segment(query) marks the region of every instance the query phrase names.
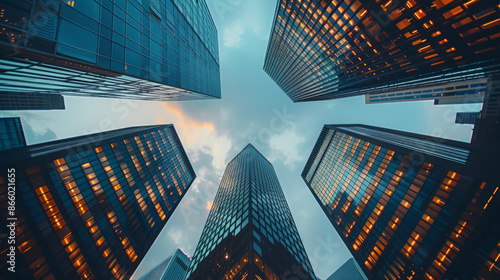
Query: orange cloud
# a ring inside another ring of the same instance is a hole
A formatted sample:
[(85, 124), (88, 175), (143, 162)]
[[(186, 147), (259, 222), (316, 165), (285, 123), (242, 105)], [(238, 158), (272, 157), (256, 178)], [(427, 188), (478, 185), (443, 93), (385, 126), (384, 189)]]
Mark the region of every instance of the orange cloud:
[(208, 201), (206, 207), (207, 210), (211, 210), (212, 206), (213, 206), (213, 202)]
[(192, 155), (195, 156), (198, 151), (206, 150), (210, 154), (213, 156), (212, 164), (215, 168), (223, 171), (226, 165), (225, 161), (228, 153), (232, 146), (232, 139), (227, 135), (216, 133), (215, 124), (207, 121), (199, 121), (192, 119), (189, 115), (184, 113), (181, 108), (172, 103), (165, 102), (162, 104), (166, 111), (165, 118), (158, 118), (157, 121), (164, 121), (164, 123), (173, 123), (186, 150), (193, 151)]
[(215, 128), (214, 124), (209, 122), (198, 122), (188, 118), (182, 111), (182, 110), (173, 104), (168, 103), (163, 101), (163, 106), (171, 113), (176, 116), (180, 120), (175, 125), (181, 135), (182, 134), (188, 140), (188, 144), (192, 144), (196, 139), (199, 134), (199, 130), (206, 130), (209, 132), (214, 132)]

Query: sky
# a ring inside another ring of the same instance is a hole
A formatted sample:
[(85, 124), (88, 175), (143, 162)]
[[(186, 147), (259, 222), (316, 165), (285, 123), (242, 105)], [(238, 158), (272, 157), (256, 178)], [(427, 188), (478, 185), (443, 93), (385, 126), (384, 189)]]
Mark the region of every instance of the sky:
[(140, 101), (84, 97), (66, 97), (66, 111), (29, 111), (3, 112), (1, 116), (21, 116), (28, 144), (32, 144), (133, 126), (173, 123), (197, 175), (196, 179), (133, 276), (134, 280), (139, 278), (171, 254), (177, 248), (181, 248), (189, 257), (193, 255), (226, 165), (235, 156), (249, 143), (253, 144), (274, 166), (306, 250), (316, 275), (324, 280), (352, 256), (349, 252), (304, 183), (300, 175), (323, 126), (327, 124), (366, 124), (468, 142), (471, 136), (472, 125), (454, 125), (455, 112), (480, 111), (481, 105), (475, 104), (433, 106), (433, 101), (425, 101), (366, 105), (363, 96), (327, 101), (293, 103), (265, 73), (263, 67), (268, 40), (274, 15), (276, 2), (267, 0), (207, 0), (219, 33), (219, 45), (222, 92), (222, 99), (197, 101), (169, 102)]

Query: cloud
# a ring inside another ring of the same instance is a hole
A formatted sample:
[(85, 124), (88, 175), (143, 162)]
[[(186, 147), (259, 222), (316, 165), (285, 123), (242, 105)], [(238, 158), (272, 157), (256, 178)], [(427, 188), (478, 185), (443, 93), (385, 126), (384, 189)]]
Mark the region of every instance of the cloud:
[(304, 138), (298, 135), (295, 131), (295, 127), (286, 130), (280, 134), (276, 134), (271, 137), (269, 145), (273, 152), (272, 159), (282, 159), (285, 165), (289, 166), (292, 170), (295, 166), (295, 163), (304, 161), (305, 155), (299, 151), (301, 150), (300, 146), (305, 140)]
[[(193, 184), (191, 188), (196, 192), (205, 191), (207, 197), (214, 196), (221, 177), (223, 172), (223, 168), (216, 168), (213, 162), (213, 157), (210, 151), (205, 152), (202, 150), (193, 153), (192, 159), (192, 163), (194, 167), (197, 171), (197, 179)], [(205, 188), (200, 191), (200, 187)], [(210, 188), (213, 190), (208, 190)]]
[(232, 146), (233, 141), (230, 137), (217, 131), (216, 127), (213, 123), (206, 121), (198, 121), (187, 116), (182, 110), (182, 109), (170, 103), (164, 102), (163, 105), (178, 121), (174, 122), (177, 131), (182, 140), (183, 145), (188, 148), (188, 154), (192, 153), (195, 157), (198, 150), (202, 150), (211, 155), (213, 158), (211, 163), (215, 168), (223, 170), (226, 165), (226, 157)]
[(181, 239), (183, 235), (182, 231), (180, 230), (171, 230), (167, 232), (168, 237), (177, 245), (180, 245), (181, 243)]
[(28, 144), (29, 145), (48, 142), (53, 141), (58, 139), (58, 137), (56, 133), (52, 130), (48, 128), (42, 129), (36, 129), (36, 130), (30, 125), (31, 121), (32, 120), (23, 119), (22, 121), (22, 125), (26, 140), (29, 141)]
[(240, 47), (241, 40), (241, 36), (244, 34), (245, 30), (244, 28), (239, 21), (237, 21), (231, 26), (225, 29), (224, 30), (223, 39), (224, 43), (224, 47), (225, 46), (229, 48), (236, 47), (236, 48)]

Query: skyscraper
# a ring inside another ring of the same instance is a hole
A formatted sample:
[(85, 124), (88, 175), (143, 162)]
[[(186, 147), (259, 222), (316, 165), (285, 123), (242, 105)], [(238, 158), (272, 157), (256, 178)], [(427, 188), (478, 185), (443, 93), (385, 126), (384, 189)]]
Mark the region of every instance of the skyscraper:
[(487, 79), (476, 79), (462, 82), (443, 84), (435, 86), (421, 87), (403, 90), (385, 92), (374, 94), (365, 95), (365, 100), (366, 104), (373, 104), (395, 102), (420, 101), (425, 100), (434, 100), (434, 105), (460, 104), (471, 103), (483, 103), (487, 86)]
[(225, 280), (230, 279), (262, 279), (266, 280), (279, 279), (316, 279), (302, 243), (278, 180), (271, 163), (264, 158), (250, 143), (228, 164), (225, 171), (205, 226), (191, 263), (187, 279)]
[[(0, 152), (0, 205), (2, 218), (15, 224), (15, 230), (11, 233), (16, 245), (8, 245), (5, 241), (0, 244), (2, 271), (0, 279), (101, 279), (128, 279), (145, 255), (196, 177), (172, 124), (129, 128), (50, 142), (7, 151)], [(7, 261), (11, 258), (7, 253), (15, 255), (15, 273), (6, 270), (12, 266)], [(11, 200), (15, 200), (15, 209), (8, 208)]]
[(20, 117), (8, 118), (0, 117), (0, 151), (27, 146), (22, 126)]
[(336, 271), (329, 277), (325, 280), (367, 280), (367, 279), (359, 265), (358, 265), (354, 259), (355, 258), (351, 258), (345, 263)]
[(455, 123), (460, 124), (474, 124), (476, 119), (480, 118), (481, 113), (479, 112), (457, 112), (456, 116)]
[(388, 1), (382, 2), (374, 0), (302, 1), (279, 0), (269, 41), (264, 69), (269, 75), (294, 102), (330, 99), (403, 90), (480, 78), (486, 78), (488, 73), (496, 73), (500, 71), (498, 51), (500, 44), (500, 6), (490, 1), (446, 0), (424, 1)]
[(483, 150), (489, 153), (493, 152), (500, 153), (500, 75), (492, 75), (489, 79), (482, 110), (481, 111), (481, 117), (475, 120), (473, 134), (470, 142), (478, 149)]
[(190, 259), (179, 249), (178, 249), (164, 261), (159, 264), (147, 273), (138, 280), (184, 280), (190, 264)]
[(221, 98), (217, 31), (205, 1), (171, 0), (136, 1), (132, 0), (74, 1), (28, 1), (4, 0), (0, 5), (0, 92), (27, 92), (85, 96), (109, 97), (151, 100), (179, 100), (213, 98)]
[(64, 96), (57, 94), (47, 94), (28, 92), (0, 92), (0, 110), (65, 110)]
[(500, 218), (499, 165), (498, 155), (490, 155), (474, 150), (470, 144), (398, 131), (361, 125), (327, 125), (323, 129), (302, 174), (305, 182), (358, 263), (370, 279), (497, 279), (500, 275)]

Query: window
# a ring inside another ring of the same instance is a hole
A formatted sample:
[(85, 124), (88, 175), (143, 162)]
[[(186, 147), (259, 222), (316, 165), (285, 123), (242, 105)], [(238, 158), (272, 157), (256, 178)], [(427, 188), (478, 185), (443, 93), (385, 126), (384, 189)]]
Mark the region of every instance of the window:
[(57, 51), (61, 54), (73, 57), (84, 60), (89, 62), (96, 63), (97, 42), (98, 38), (97, 34), (70, 22), (63, 19), (61, 19), (59, 34), (59, 42), (58, 46)]

